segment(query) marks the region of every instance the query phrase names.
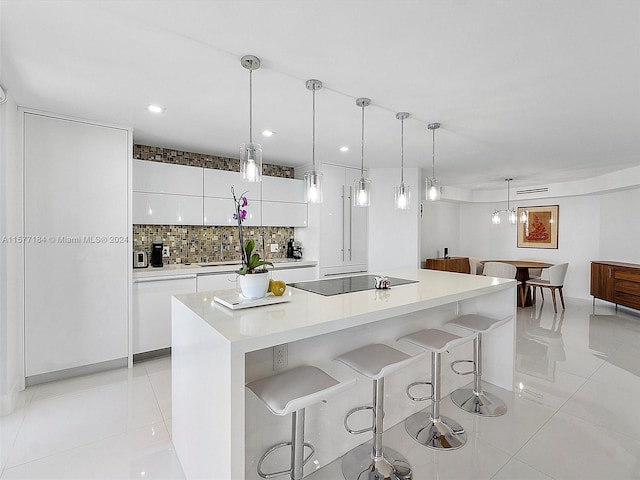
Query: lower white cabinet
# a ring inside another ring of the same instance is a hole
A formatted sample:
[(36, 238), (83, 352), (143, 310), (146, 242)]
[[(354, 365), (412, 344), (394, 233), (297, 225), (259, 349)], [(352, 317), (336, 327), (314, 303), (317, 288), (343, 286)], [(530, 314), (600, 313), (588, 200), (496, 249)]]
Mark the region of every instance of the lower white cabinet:
[(297, 282), (313, 280), (317, 280), (317, 267), (296, 268), (284, 269), (280, 269), (274, 270), (272, 274), (272, 278), (276, 280), (281, 280), (288, 284), (290, 283)]
[(208, 274), (198, 275), (197, 280), (197, 291), (200, 292), (216, 290), (223, 290), (237, 288), (237, 273), (223, 273), (221, 274)]
[(184, 277), (172, 276), (138, 279), (134, 280), (133, 289), (133, 353), (137, 354), (166, 348), (171, 346), (171, 296), (177, 294), (196, 293), (196, 274)]

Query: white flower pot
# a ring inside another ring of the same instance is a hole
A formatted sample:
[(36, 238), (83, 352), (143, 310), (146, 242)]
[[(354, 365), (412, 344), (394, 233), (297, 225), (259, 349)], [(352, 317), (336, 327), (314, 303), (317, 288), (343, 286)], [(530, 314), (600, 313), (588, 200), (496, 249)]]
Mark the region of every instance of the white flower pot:
[(269, 280), (269, 272), (264, 272), (262, 273), (257, 273), (242, 275), (239, 277), (241, 291), (243, 296), (249, 299), (256, 299), (265, 297), (268, 290)]

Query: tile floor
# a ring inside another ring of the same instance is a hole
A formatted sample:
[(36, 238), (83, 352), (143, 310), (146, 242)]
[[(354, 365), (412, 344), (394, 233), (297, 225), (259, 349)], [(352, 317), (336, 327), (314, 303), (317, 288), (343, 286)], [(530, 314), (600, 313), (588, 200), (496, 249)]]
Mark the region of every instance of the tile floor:
[[(599, 301), (594, 312), (589, 300), (568, 299), (565, 314), (554, 315), (550, 301), (541, 308), (519, 309), (517, 323), (516, 389), (512, 393), (490, 386), (486, 389), (498, 394), (508, 403), (508, 413), (503, 417), (479, 418), (461, 411), (447, 399), (442, 402), (442, 413), (457, 419), (468, 432), (468, 442), (463, 448), (450, 452), (435, 452), (419, 445), (407, 437), (402, 424), (391, 428), (385, 433), (385, 442), (404, 453), (414, 467), (414, 479), (465, 480), (640, 479), (640, 417), (635, 403), (640, 396), (640, 316), (620, 310), (617, 314), (611, 305)], [(123, 369), (31, 387), (23, 393), (20, 407), (10, 415), (0, 418), (0, 479), (70, 479), (185, 478), (171, 443), (171, 365), (169, 357), (136, 364), (132, 370)], [(342, 478), (338, 461), (308, 476), (309, 480), (337, 480)]]

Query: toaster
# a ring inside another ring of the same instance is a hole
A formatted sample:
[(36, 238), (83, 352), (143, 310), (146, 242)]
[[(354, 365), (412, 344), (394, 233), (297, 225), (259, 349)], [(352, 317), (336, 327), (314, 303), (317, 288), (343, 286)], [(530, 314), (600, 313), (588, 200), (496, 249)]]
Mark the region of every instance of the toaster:
[(139, 252), (134, 252), (133, 257), (133, 268), (143, 268), (148, 267), (148, 262), (147, 253), (144, 251), (137, 251)]

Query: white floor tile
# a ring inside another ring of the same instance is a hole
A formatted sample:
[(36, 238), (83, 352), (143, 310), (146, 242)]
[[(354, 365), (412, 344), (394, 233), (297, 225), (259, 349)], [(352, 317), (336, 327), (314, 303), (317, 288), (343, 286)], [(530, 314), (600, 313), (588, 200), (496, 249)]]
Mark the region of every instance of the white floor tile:
[(33, 402), (25, 409), (25, 418), (7, 463), (7, 467), (18, 465), (94, 441), (125, 432), (131, 429), (157, 422), (164, 426), (162, 416), (147, 376), (67, 395), (62, 395)]
[(165, 419), (171, 417), (171, 410), (172, 406), (171, 399), (172, 392), (171, 387), (171, 370), (162, 370), (148, 376), (162, 414)]
[(492, 480), (554, 480), (553, 478), (513, 458), (493, 477)]
[(558, 412), (528, 443), (515, 457), (526, 464), (555, 478), (566, 480), (606, 479), (627, 480), (640, 478), (640, 442), (611, 430), (608, 430), (576, 417)]
[(621, 384), (614, 386), (609, 383), (604, 383), (594, 380), (588, 380), (569, 401), (561, 408), (560, 412), (581, 418), (589, 422), (620, 433), (640, 441), (640, 416), (638, 412), (637, 401), (640, 396), (640, 379), (636, 378), (633, 384)]
[(133, 478), (156, 479), (180, 479), (185, 478), (164, 425), (161, 424), (138, 429), (91, 443), (12, 468), (5, 470), (2, 476), (2, 480), (21, 479), (48, 479), (55, 478), (78, 479), (126, 479)]
[(139, 364), (144, 367), (149, 375), (152, 374), (165, 371), (171, 371), (171, 356), (164, 356), (144, 361)]

